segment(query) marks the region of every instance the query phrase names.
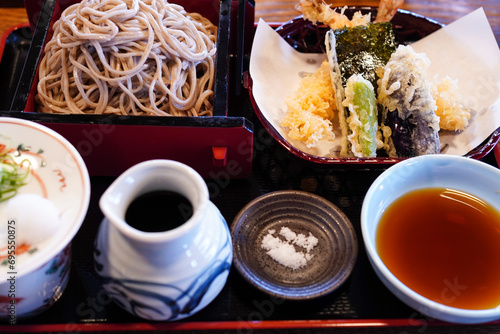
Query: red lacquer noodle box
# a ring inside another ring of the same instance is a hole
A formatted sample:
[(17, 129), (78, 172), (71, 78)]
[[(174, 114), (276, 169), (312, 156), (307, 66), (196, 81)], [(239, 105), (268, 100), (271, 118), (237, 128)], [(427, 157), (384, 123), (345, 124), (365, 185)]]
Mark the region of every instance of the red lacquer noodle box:
[(215, 64), (214, 116), (190, 117), (80, 115), (48, 114), (37, 112), (34, 98), (36, 90), (38, 65), (45, 43), (50, 39), (52, 26), (66, 7), (76, 2), (76, 0), (26, 0), (25, 5), (30, 21), (33, 36), (31, 45), (10, 111), (0, 112), (4, 116), (17, 117), (36, 121), (53, 129), (68, 139), (77, 149), (84, 159), (91, 175), (115, 176), (138, 162), (153, 159), (171, 159), (188, 164), (200, 173), (205, 178), (241, 178), (250, 174), (253, 148), (253, 125), (248, 119), (228, 109), (229, 92), (234, 89), (230, 75), (232, 52), (237, 52), (236, 42), (230, 40), (237, 37), (236, 24), (231, 24), (231, 17), (237, 17), (237, 13), (231, 7), (238, 9), (238, 5), (230, 1), (200, 0), (175, 0), (170, 2), (180, 4), (188, 12), (198, 12), (209, 19), (218, 26), (217, 49)]

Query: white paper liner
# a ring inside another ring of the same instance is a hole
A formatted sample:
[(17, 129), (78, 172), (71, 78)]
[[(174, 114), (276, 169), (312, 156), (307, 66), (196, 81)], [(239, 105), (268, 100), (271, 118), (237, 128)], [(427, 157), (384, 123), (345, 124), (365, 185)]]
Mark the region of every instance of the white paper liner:
[[(483, 9), (480, 8), (471, 13), (411, 45), (416, 52), (423, 52), (432, 60), (428, 75), (430, 79), (436, 75), (441, 78), (447, 75), (453, 79), (457, 79), (463, 105), (471, 109), (472, 114), (469, 126), (461, 132), (440, 131), (441, 147), (448, 147), (443, 153), (458, 155), (463, 155), (475, 148), (491, 135), (500, 125), (500, 50)], [(252, 48), (249, 71), (253, 82), (253, 96), (262, 115), (281, 135), (289, 144), (305, 153), (321, 157), (338, 156), (340, 135), (340, 129), (334, 129), (336, 136), (335, 142), (321, 141), (316, 148), (308, 148), (304, 143), (290, 139), (278, 122), (286, 115), (287, 109), (284, 101), (286, 96), (291, 96), (296, 90), (304, 73), (314, 73), (325, 58), (326, 54), (308, 54), (297, 52), (268, 25), (261, 18), (257, 27)]]

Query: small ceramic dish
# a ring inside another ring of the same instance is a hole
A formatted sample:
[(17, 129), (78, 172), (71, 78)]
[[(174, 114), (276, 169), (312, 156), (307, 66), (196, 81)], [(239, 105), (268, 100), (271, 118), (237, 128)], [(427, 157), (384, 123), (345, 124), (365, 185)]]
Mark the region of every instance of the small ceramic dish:
[(0, 117), (0, 151), (9, 153), (16, 162), (30, 161), (30, 172), (25, 180), (26, 184), (18, 188), (18, 193), (12, 198), (0, 203), (0, 212), (3, 216), (9, 201), (19, 199), (21, 194), (37, 196), (49, 201), (41, 203), (47, 204), (52, 203), (60, 223), (52, 235), (33, 245), (23, 244), (21, 240), (29, 233), (22, 223), (26, 218), (42, 220), (43, 224), (50, 227), (48, 219), (57, 217), (46, 214), (40, 204), (36, 205), (31, 201), (22, 204), (27, 211), (19, 213), (20, 217), (8, 217), (8, 223), (0, 220), (0, 271), (7, 275), (0, 283), (0, 319), (7, 319), (12, 325), (19, 319), (36, 315), (44, 311), (57, 301), (64, 291), (68, 282), (71, 260), (71, 242), (78, 231), (86, 215), (90, 199), (90, 181), (88, 171), (82, 158), (78, 152), (64, 137), (52, 130), (38, 123), (10, 117)]
[[(280, 298), (294, 300), (303, 300), (316, 298), (330, 293), (339, 287), (350, 276), (357, 257), (357, 240), (355, 232), (347, 216), (336, 206), (320, 196), (302, 191), (286, 190), (273, 192), (260, 196), (249, 203), (237, 214), (231, 227), (233, 242), (235, 267), (249, 283), (261, 291)], [(274, 231), (273, 238), (279, 238), (283, 244), (288, 240), (278, 234), (283, 227), (287, 227), (297, 235), (312, 236), (317, 239), (317, 244), (309, 251), (290, 242), (297, 253), (307, 254), (311, 256), (301, 268), (292, 268), (272, 258), (262, 246), (264, 238)]]

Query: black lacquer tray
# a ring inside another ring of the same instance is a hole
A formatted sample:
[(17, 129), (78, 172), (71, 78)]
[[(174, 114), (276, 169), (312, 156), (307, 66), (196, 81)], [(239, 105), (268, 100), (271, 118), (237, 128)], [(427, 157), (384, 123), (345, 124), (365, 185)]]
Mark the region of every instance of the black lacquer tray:
[[(326, 296), (311, 301), (286, 301), (274, 298), (252, 287), (232, 268), (227, 283), (218, 297), (202, 311), (191, 317), (178, 322), (169, 323), (146, 322), (130, 315), (111, 302), (101, 287), (101, 282), (93, 267), (94, 238), (103, 216), (98, 206), (99, 197), (115, 178), (94, 175), (91, 179), (92, 193), (89, 210), (84, 222), (72, 245), (72, 267), (68, 286), (61, 298), (54, 306), (39, 316), (25, 320), (19, 320), (16, 326), (0, 324), (0, 332), (26, 331), (58, 333), (96, 331), (102, 332), (149, 331), (166, 331), (190, 332), (196, 330), (212, 333), (260, 333), (277, 331), (304, 333), (320, 331), (330, 332), (334, 326), (336, 333), (359, 332), (391, 333), (480, 332), (495, 332), (500, 322), (473, 326), (457, 326), (427, 319), (402, 303), (383, 286), (370, 266), (363, 244), (359, 244), (358, 259), (351, 275), (339, 289)], [(361, 240), (360, 221), (361, 205), (366, 192), (373, 181), (387, 166), (373, 166), (353, 169), (348, 166), (331, 166), (318, 164), (298, 158), (280, 145), (259, 122), (246, 91), (237, 96), (231, 95), (229, 101), (229, 110), (247, 118), (256, 125), (254, 131), (252, 174), (240, 179), (221, 176), (216, 179), (206, 179), (211, 199), (226, 219), (229, 225), (240, 209), (254, 198), (272, 191), (286, 189), (302, 190), (320, 195), (335, 204), (348, 216), (354, 227), (359, 240)], [(5, 51), (12, 47), (14, 52), (4, 52), (0, 65), (0, 77), (14, 82), (18, 73), (14, 70), (30, 43), (11, 45), (13, 39), (8, 39)], [(496, 166), (493, 154), (489, 153), (481, 159)], [(26, 32), (25, 27), (11, 33), (23, 39)], [(0, 101), (8, 98), (8, 87), (0, 91)]]

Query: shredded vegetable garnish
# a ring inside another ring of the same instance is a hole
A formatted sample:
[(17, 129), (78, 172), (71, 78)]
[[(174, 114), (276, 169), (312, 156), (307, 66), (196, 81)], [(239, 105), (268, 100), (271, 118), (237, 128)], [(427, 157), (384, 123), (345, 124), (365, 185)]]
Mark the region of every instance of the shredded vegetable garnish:
[(16, 162), (9, 149), (4, 145), (0, 145), (0, 202), (5, 201), (13, 197), (17, 194), (19, 188), (28, 183), (25, 182), (30, 172), (30, 164), (29, 160), (25, 159), (20, 162)]

